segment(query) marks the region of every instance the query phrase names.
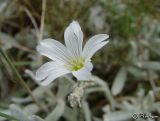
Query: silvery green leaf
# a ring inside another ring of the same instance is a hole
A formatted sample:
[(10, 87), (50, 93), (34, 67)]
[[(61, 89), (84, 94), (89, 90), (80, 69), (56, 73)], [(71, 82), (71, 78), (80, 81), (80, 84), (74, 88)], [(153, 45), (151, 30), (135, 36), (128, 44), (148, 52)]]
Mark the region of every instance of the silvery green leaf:
[(133, 112), (131, 111), (119, 111), (110, 113), (104, 115), (104, 121), (127, 121), (132, 118), (132, 116)]
[(150, 104), (155, 102), (155, 96), (153, 91), (149, 91), (149, 92), (146, 98)]
[(126, 67), (121, 67), (121, 68), (115, 78), (113, 83), (111, 91), (113, 95), (115, 95), (119, 94), (122, 90), (126, 81), (127, 77), (127, 72), (125, 68)]
[(158, 102), (154, 104), (154, 107), (156, 111), (160, 113), (160, 102)]
[(145, 93), (145, 89), (141, 87), (138, 89), (137, 96), (140, 97), (144, 97)]
[[(151, 44), (149, 43), (151, 42), (145, 41), (141, 41), (140, 43), (146, 47), (147, 49), (151, 50), (151, 51), (159, 56), (160, 56), (159, 49), (160, 48), (154, 48), (156, 47)], [(158, 45), (159, 45), (160, 42), (158, 38), (157, 41), (155, 38), (155, 44)], [(157, 52), (157, 50), (158, 50), (158, 51)]]
[(144, 111), (153, 111), (154, 110), (153, 103), (155, 102), (150, 101), (153, 99), (149, 99), (149, 100), (145, 98), (143, 101), (142, 105), (140, 106), (142, 106)]
[(19, 120), (22, 121), (29, 121), (29, 119), (26, 113), (25, 113), (17, 106), (13, 104), (11, 104), (10, 107), (11, 114)]
[(57, 104), (54, 110), (46, 117), (45, 121), (58, 121), (58, 120), (62, 115), (64, 111), (65, 107), (65, 102), (61, 99), (60, 98), (57, 102)]
[[(46, 88), (48, 89), (42, 88), (44, 87), (39, 86), (32, 91), (32, 93), (34, 96), (35, 97), (38, 99), (43, 98), (43, 96), (47, 90), (48, 90), (53, 86), (51, 85), (50, 85)], [(12, 99), (10, 99), (14, 102), (19, 103), (25, 103), (33, 101), (32, 100), (30, 96), (29, 96), (22, 98), (16, 97), (12, 97)]]
[(96, 82), (98, 84), (102, 86), (105, 86), (106, 85), (105, 81), (97, 76), (93, 75), (92, 76), (92, 80)]
[(92, 74), (92, 80), (94, 81), (101, 86), (102, 89), (100, 90), (103, 90), (107, 99), (109, 100), (111, 105), (114, 106), (115, 105), (115, 101), (111, 93), (107, 82), (96, 76), (93, 76)]
[(139, 78), (143, 78), (143, 79), (147, 77), (147, 72), (146, 72), (141, 69), (137, 67), (132, 66), (128, 66), (130, 67), (127, 67), (127, 71), (135, 77)]
[(85, 101), (83, 101), (82, 104), (83, 104), (83, 108), (85, 116), (85, 121), (92, 121), (91, 116), (91, 111), (90, 111), (88, 103)]
[(37, 116), (33, 115), (34, 116), (29, 117), (30, 121), (46, 121), (41, 118)]
[(32, 91), (33, 95), (37, 98), (42, 98), (46, 91), (51, 88), (51, 85), (50, 85), (46, 88), (48, 89), (46, 89), (41, 86), (39, 86)]
[(131, 48), (129, 52), (128, 53), (128, 58), (127, 56), (128, 60), (128, 61), (132, 62), (131, 63), (137, 60), (138, 49), (137, 45), (135, 41), (130, 41)]
[[(78, 110), (77, 107), (76, 107), (72, 109), (70, 107), (66, 106), (63, 114), (63, 118), (64, 116), (66, 120), (67, 118), (67, 121), (76, 121), (77, 119), (78, 114), (79, 115), (77, 111)], [(72, 116), (69, 115), (72, 114)]]
[(148, 121), (155, 121), (155, 119), (149, 118), (145, 119)]
[(2, 48), (5, 50), (10, 49), (13, 45), (14, 38), (7, 34), (0, 32), (0, 44), (2, 44)]
[(126, 110), (134, 110), (134, 106), (127, 101), (123, 101), (122, 104), (123, 109)]
[(103, 121), (102, 118), (94, 116), (93, 117), (93, 121)]
[(12, 97), (11, 100), (12, 101), (16, 103), (27, 103), (32, 101), (33, 100), (29, 97), (23, 98), (16, 97)]
[(73, 84), (69, 83), (68, 80), (67, 80), (64, 78), (59, 78), (58, 85), (58, 91), (57, 95), (62, 98), (65, 98), (68, 94), (68, 93), (72, 91), (72, 88)]
[(28, 115), (32, 115), (38, 112), (40, 109), (36, 104), (30, 104), (26, 106), (25, 106), (23, 110), (24, 110), (24, 113), (25, 111)]
[(145, 61), (141, 62), (138, 62), (134, 64), (140, 68), (151, 70), (160, 71), (160, 62), (152, 61)]
[(111, 107), (108, 105), (107, 105), (103, 107), (102, 110), (107, 113), (111, 112)]

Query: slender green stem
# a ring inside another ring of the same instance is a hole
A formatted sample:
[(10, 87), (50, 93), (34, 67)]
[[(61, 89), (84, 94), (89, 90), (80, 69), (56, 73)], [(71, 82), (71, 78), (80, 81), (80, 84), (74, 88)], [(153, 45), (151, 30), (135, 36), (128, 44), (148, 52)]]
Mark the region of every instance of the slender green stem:
[(1, 112), (0, 111), (0, 116), (10, 120), (19, 121), (19, 120), (14, 117), (7, 114), (5, 114)]
[(21, 75), (20, 75), (15, 67), (12, 62), (4, 51), (0, 48), (0, 53), (6, 61), (11, 68), (15, 74), (15, 75), (17, 78), (17, 80), (22, 86), (23, 87), (26, 89), (33, 100), (40, 108), (42, 108), (35, 98), (32, 94), (31, 90), (30, 89), (23, 79), (22, 79)]

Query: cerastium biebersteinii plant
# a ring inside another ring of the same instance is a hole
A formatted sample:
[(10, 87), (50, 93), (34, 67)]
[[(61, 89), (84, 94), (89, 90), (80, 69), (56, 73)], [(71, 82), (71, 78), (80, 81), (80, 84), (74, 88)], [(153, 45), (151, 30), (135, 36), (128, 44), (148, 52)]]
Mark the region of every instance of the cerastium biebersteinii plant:
[[(94, 54), (97, 51), (109, 42), (105, 40), (109, 37), (107, 34), (100, 34), (96, 35), (89, 39), (83, 47), (83, 33), (80, 26), (78, 22), (74, 21), (73, 22), (69, 24), (64, 33), (64, 37), (66, 46), (62, 44), (58, 41), (53, 39), (45, 39), (41, 41), (37, 47), (37, 50), (40, 54), (45, 56), (51, 59), (52, 61), (46, 63), (39, 68), (36, 73), (36, 80), (37, 80), (42, 84), (40, 85), (46, 86), (48, 85), (57, 78), (66, 74), (72, 73), (77, 80), (80, 81), (92, 81), (92, 79), (91, 72), (93, 68), (93, 64), (91, 62), (91, 58)], [(84, 90), (83, 90), (86, 85), (86, 83), (79, 83), (75, 88), (72, 93), (68, 96), (68, 99), (72, 107), (76, 105), (77, 105), (81, 106), (80, 101), (80, 100), (83, 95)]]

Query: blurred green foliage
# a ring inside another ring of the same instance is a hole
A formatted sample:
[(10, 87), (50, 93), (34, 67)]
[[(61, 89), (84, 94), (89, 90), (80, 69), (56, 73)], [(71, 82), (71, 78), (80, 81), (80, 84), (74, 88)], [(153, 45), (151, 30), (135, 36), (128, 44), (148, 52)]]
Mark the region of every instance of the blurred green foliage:
[[(72, 20), (77, 20), (80, 24), (84, 33), (84, 42), (93, 35), (97, 33), (106, 33), (110, 35), (110, 43), (94, 56), (93, 60), (94, 66), (93, 74), (94, 74), (103, 79), (103, 83), (99, 86), (92, 87), (87, 90), (92, 92), (90, 94), (85, 96), (84, 99), (83, 104), (85, 108), (81, 109), (72, 109), (65, 103), (67, 94), (63, 94), (67, 89), (63, 87), (71, 84), (62, 84), (66, 81), (72, 80), (70, 83), (73, 84), (73, 79), (60, 79), (60, 84), (58, 81), (46, 90), (38, 85), (37, 84), (34, 79), (34, 74), (36, 70), (46, 59), (39, 57), (35, 49), (39, 40), (40, 32), (40, 28), (42, 24), (41, 18), (42, 8), (42, 0), (0, 0), (0, 46), (8, 55), (22, 77), (31, 89), (33, 93), (43, 108), (41, 109), (35, 106), (25, 89), (15, 82), (15, 76), (11, 69), (7, 64), (5, 59), (0, 54), (0, 111), (8, 114), (8, 104), (15, 103), (21, 106), (26, 111), (30, 106), (32, 110), (30, 115), (36, 114), (44, 118), (48, 116), (51, 117), (57, 115), (54, 119), (68, 121), (79, 121), (81, 120), (92, 121), (90, 120), (99, 121), (103, 119), (107, 121), (107, 116), (111, 118), (115, 115), (120, 116), (123, 120), (129, 120), (130, 117), (124, 116), (126, 110), (128, 112), (138, 111), (149, 112), (160, 116), (160, 44), (160, 4), (159, 0), (76, 0), (46, 0), (46, 5), (44, 23), (43, 38), (53, 38), (62, 42), (63, 42), (63, 34), (66, 27)], [(150, 107), (138, 110), (139, 106), (142, 107), (148, 105), (155, 105)], [(32, 118), (30, 116), (28, 120), (35, 121), (33, 120), (42, 121), (42, 119)], [(116, 103), (114, 106), (111, 104), (113, 96)], [(11, 113), (16, 117), (19, 113), (21, 109), (18, 108), (18, 113)], [(122, 111), (119, 115), (117, 115), (117, 110)], [(102, 113), (102, 108), (104, 108), (104, 113)], [(69, 116), (72, 112), (73, 116), (69, 117)], [(147, 101), (147, 105), (143, 103)], [(138, 104), (137, 108), (133, 108)], [(118, 118), (113, 120), (118, 121)], [(119, 105), (125, 105), (122, 107)]]

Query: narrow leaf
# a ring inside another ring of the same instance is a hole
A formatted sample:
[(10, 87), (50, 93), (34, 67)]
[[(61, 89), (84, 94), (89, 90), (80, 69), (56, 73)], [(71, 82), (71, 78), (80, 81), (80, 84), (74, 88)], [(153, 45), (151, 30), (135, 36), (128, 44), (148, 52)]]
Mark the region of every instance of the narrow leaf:
[(65, 107), (65, 102), (63, 100), (60, 99), (59, 98), (58, 103), (54, 110), (46, 117), (45, 121), (58, 121), (59, 117), (60, 118), (64, 111)]
[(83, 108), (85, 116), (85, 121), (92, 121), (91, 118), (91, 113), (90, 112), (92, 111), (90, 111), (88, 103), (85, 101), (81, 102), (83, 103)]
[(14, 117), (7, 114), (5, 114), (1, 112), (0, 111), (0, 116), (10, 120), (19, 121), (19, 120)]
[(134, 64), (140, 68), (151, 70), (160, 71), (160, 62), (152, 61), (145, 61), (143, 62), (136, 62), (138, 63)]
[(109, 113), (104, 116), (104, 121), (127, 121), (132, 118), (132, 116), (133, 112), (129, 111), (119, 111), (115, 112)]
[(45, 121), (43, 119), (37, 116), (34, 115), (30, 117), (30, 121)]
[(127, 76), (127, 72), (125, 68), (123, 67), (121, 67), (121, 68), (116, 76), (114, 81), (112, 87), (111, 91), (113, 95), (115, 95), (119, 94), (122, 90), (124, 86)]
[(9, 106), (11, 107), (10, 108), (11, 114), (19, 120), (22, 121), (29, 121), (28, 115), (22, 111), (19, 107), (13, 104)]

